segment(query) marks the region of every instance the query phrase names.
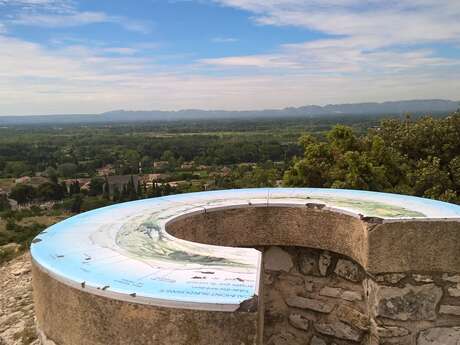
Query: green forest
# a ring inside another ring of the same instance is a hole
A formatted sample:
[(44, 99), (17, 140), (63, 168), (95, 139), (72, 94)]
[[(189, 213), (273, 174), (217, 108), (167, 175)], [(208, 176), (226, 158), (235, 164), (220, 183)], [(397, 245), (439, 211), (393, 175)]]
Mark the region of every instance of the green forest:
[(410, 118), (403, 120), (390, 119), (382, 121), (379, 127), (370, 129), (363, 135), (357, 135), (349, 126), (337, 125), (320, 138), (311, 134), (302, 135), (299, 140), (304, 154), (300, 157), (295, 157), (285, 174), (284, 181), (287, 186), (301, 186), (358, 189), (414, 195), (456, 203), (460, 203), (460, 112), (441, 119), (426, 117), (411, 122)]
[[(0, 246), (15, 244), (25, 249), (33, 237), (44, 228), (73, 214), (120, 202), (179, 193), (231, 188), (292, 186), (305, 187), (346, 188), (408, 194), (460, 204), (460, 111), (446, 116), (378, 118), (277, 119), (237, 121), (210, 121), (154, 123), (132, 125), (45, 127), (17, 127), (0, 129)], [(0, 250), (0, 259), (11, 256), (11, 251)]]

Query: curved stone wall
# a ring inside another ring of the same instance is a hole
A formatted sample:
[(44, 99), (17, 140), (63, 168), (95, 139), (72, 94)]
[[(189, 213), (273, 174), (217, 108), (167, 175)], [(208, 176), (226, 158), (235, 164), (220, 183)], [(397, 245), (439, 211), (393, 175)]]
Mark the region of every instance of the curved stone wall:
[(38, 326), (44, 337), (58, 345), (101, 344), (287, 344), (339, 345), (358, 344), (458, 344), (460, 340), (460, 207), (425, 199), (367, 192), (312, 189), (255, 189), (192, 194), (146, 200), (113, 206), (77, 216), (48, 229), (37, 237), (32, 246), (34, 295)]
[(454, 253), (460, 253), (460, 224), (458, 220), (440, 219), (432, 219), (428, 220), (415, 220), (384, 223), (376, 226), (369, 232), (369, 259), (368, 270), (375, 274), (389, 272), (414, 271), (449, 272), (460, 272), (460, 256)]
[(37, 323), (38, 328), (42, 336), (42, 345), (109, 345), (168, 344), (204, 344), (208, 345), (221, 344), (258, 344), (259, 330), (258, 313), (245, 310), (232, 313), (227, 312), (169, 308), (124, 301), (100, 296), (86, 291), (74, 288), (53, 278), (46, 272), (34, 264), (32, 269), (33, 277), (33, 290)]
[(265, 207), (228, 208), (215, 210), (211, 209), (205, 213), (195, 214), (174, 219), (166, 224), (167, 231), (175, 237), (194, 242), (224, 246), (247, 247), (270, 246), (270, 245), (307, 247), (328, 250), (349, 256), (364, 266), (367, 266), (368, 251), (367, 224), (358, 218), (351, 215), (324, 209), (320, 206), (293, 205), (277, 206)]
[[(241, 208), (210, 211), (176, 219), (167, 224), (167, 230), (176, 237), (196, 242), (221, 245), (256, 247), (264, 252), (265, 272), (264, 286), (265, 296), (264, 340), (267, 345), (285, 337), (292, 344), (310, 339), (337, 338), (351, 342), (398, 341), (407, 344), (416, 344), (418, 337), (423, 338), (428, 324), (436, 330), (438, 325), (460, 326), (460, 319), (453, 314), (460, 312), (460, 307), (455, 307), (460, 301), (450, 297), (460, 297), (460, 286), (455, 286), (455, 277), (450, 282), (441, 278), (449, 276), (447, 272), (459, 272), (460, 234), (459, 222), (446, 220), (402, 221), (385, 222), (377, 219), (359, 219), (353, 216), (313, 207), (297, 207)], [(294, 246), (282, 250), (275, 246)], [(365, 295), (367, 291), (371, 298), (357, 298)], [(317, 249), (327, 250), (318, 254)]]

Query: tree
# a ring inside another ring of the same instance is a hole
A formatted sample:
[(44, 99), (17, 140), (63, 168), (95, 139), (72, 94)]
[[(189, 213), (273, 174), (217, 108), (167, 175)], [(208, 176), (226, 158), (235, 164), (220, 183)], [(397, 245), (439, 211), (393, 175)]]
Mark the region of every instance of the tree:
[(58, 172), (52, 167), (48, 167), (46, 170), (46, 174), (48, 178), (51, 183), (57, 183), (58, 181)]
[(453, 186), (456, 190), (460, 190), (460, 155), (452, 159), (449, 164), (449, 171), (450, 177), (453, 183)]
[(121, 192), (120, 201), (124, 201), (128, 199), (129, 195), (128, 188), (127, 190), (127, 185), (123, 185), (122, 188)]
[(78, 213), (81, 212), (81, 208), (84, 200), (84, 196), (81, 194), (75, 194), (72, 199), (72, 202), (70, 207), (70, 211), (74, 213)]
[[(274, 187), (276, 184), (277, 177), (277, 173), (276, 169), (267, 167), (257, 166), (254, 170), (251, 175), (251, 180), (252, 180), (255, 187)], [(249, 186), (241, 186), (244, 187), (251, 187)]]
[(15, 200), (20, 204), (25, 204), (32, 201), (36, 196), (36, 190), (33, 186), (25, 184), (16, 184), (12, 189), (10, 193), (10, 198)]
[(73, 163), (63, 163), (58, 166), (58, 172), (59, 176), (68, 178), (71, 177), (75, 177), (76, 174), (78, 169), (77, 165)]
[(8, 161), (10, 162), (6, 162), (4, 170), (9, 175), (16, 177), (24, 176), (32, 173), (31, 168), (26, 162), (20, 161)]
[(331, 147), (327, 143), (321, 142), (310, 142), (304, 149), (304, 158), (295, 158), (290, 169), (287, 170), (284, 177), (285, 185), (292, 186), (324, 187), (331, 185), (329, 174), (334, 162), (334, 158), (331, 151)]
[(128, 200), (132, 201), (137, 199), (137, 196), (136, 185), (135, 185), (133, 176), (131, 175), (128, 183), (126, 188), (126, 192)]
[(137, 198), (143, 198), (143, 197), (145, 194), (146, 188), (146, 184), (145, 182), (141, 184), (140, 180), (138, 180), (137, 187)]
[(113, 202), (117, 202), (121, 201), (121, 193), (118, 187), (118, 186), (115, 185), (113, 188), (112, 199)]
[(302, 158), (294, 158), (284, 176), (284, 183), (289, 186), (299, 186), (349, 188), (410, 194), (453, 202), (460, 203), (460, 136), (460, 112), (447, 117), (437, 119), (430, 117), (425, 117), (415, 120), (408, 118), (401, 120), (395, 119), (382, 121), (378, 128), (369, 130), (366, 135), (356, 136), (351, 128), (344, 126), (336, 126), (326, 134), (326, 140), (319, 140), (310, 135), (303, 135), (299, 141), (304, 153)]
[(10, 210), (11, 207), (8, 199), (6, 195), (7, 194), (0, 194), (0, 212)]
[[(420, 161), (417, 163), (416, 170), (411, 173), (411, 176), (415, 194), (431, 198), (443, 198), (443, 196), (449, 196), (449, 198), (457, 198), (454, 194), (452, 182), (447, 171), (444, 171), (441, 165), (440, 158), (436, 157), (433, 157), (427, 160)], [(455, 200), (446, 200), (450, 202)]]
[(83, 211), (87, 211), (106, 206), (110, 204), (111, 204), (111, 202), (100, 197), (85, 197), (81, 205), (81, 210)]
[(126, 163), (127, 167), (127, 173), (138, 173), (139, 165), (141, 158), (139, 154), (136, 150), (128, 149), (126, 150), (125, 150), (123, 154), (125, 163)]
[(61, 189), (63, 194), (63, 198), (67, 197), (69, 193), (68, 190), (67, 185), (63, 180), (60, 184)]
[(37, 189), (37, 198), (44, 201), (59, 200), (63, 199), (65, 195), (65, 192), (62, 186), (58, 184), (50, 182), (47, 182), (40, 184)]
[(109, 183), (108, 178), (107, 176), (104, 177), (103, 192), (103, 198), (107, 200), (110, 200), (110, 187)]
[(78, 180), (76, 180), (72, 182), (69, 187), (69, 195), (79, 194), (80, 192), (80, 184)]
[(162, 157), (161, 155), (161, 160), (166, 161), (168, 161), (168, 165), (170, 170), (174, 169), (176, 167), (177, 163), (175, 156), (173, 152), (169, 150), (165, 150), (167, 151), (164, 151)]
[(326, 136), (329, 142), (332, 149), (341, 152), (353, 151), (358, 149), (358, 140), (353, 131), (350, 127), (342, 125), (337, 125), (332, 128), (332, 130), (328, 132)]
[(103, 187), (105, 182), (103, 178), (97, 177), (93, 177), (90, 182), (90, 186), (89, 193), (87, 193), (91, 196), (95, 196), (103, 194)]

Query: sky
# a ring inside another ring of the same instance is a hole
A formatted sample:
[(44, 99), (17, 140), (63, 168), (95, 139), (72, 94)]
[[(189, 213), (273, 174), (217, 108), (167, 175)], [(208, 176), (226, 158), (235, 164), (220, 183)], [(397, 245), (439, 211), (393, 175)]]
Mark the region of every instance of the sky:
[(118, 109), (133, 110), (223, 109), (240, 110), (278, 108), (318, 104), (437, 98), (460, 100), (460, 0), (135, 0), (0, 0), (0, 115), (70, 114), (97, 113)]

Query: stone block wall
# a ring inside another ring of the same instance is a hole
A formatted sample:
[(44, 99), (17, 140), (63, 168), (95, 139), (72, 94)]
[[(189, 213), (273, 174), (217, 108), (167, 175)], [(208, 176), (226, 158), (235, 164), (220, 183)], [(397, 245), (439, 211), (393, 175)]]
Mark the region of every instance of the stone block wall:
[(375, 281), (367, 281), (370, 304), (370, 314), (372, 322), (373, 333), (380, 339), (380, 344), (387, 345), (400, 345), (404, 344), (417, 345), (455, 345), (460, 344), (460, 275), (444, 273), (411, 272), (409, 273), (393, 273), (376, 275)]
[(265, 309), (264, 332), (264, 344), (271, 345), (291, 345), (304, 344), (321, 345), (332, 344), (341, 345), (364, 344), (368, 342), (370, 327), (370, 321), (363, 282), (367, 279), (364, 270), (354, 261), (342, 255), (327, 251), (298, 247), (282, 247), (273, 246), (262, 248), (264, 255), (264, 302)]
[(460, 247), (458, 222), (448, 221), (419, 221), (379, 223), (358, 220), (346, 215), (309, 208), (283, 208), (272, 207), (226, 210), (188, 217), (168, 226), (168, 231), (179, 238), (211, 244), (255, 247), (264, 252), (264, 345), (358, 345), (460, 345), (460, 277), (458, 273), (460, 269)]
[(406, 273), (388, 273), (371, 276), (357, 263), (348, 257), (328, 251), (298, 247), (285, 247), (271, 246), (257, 249), (264, 251), (264, 345), (354, 345), (361, 344), (378, 345), (460, 345), (460, 275), (445, 273), (412, 272)]

